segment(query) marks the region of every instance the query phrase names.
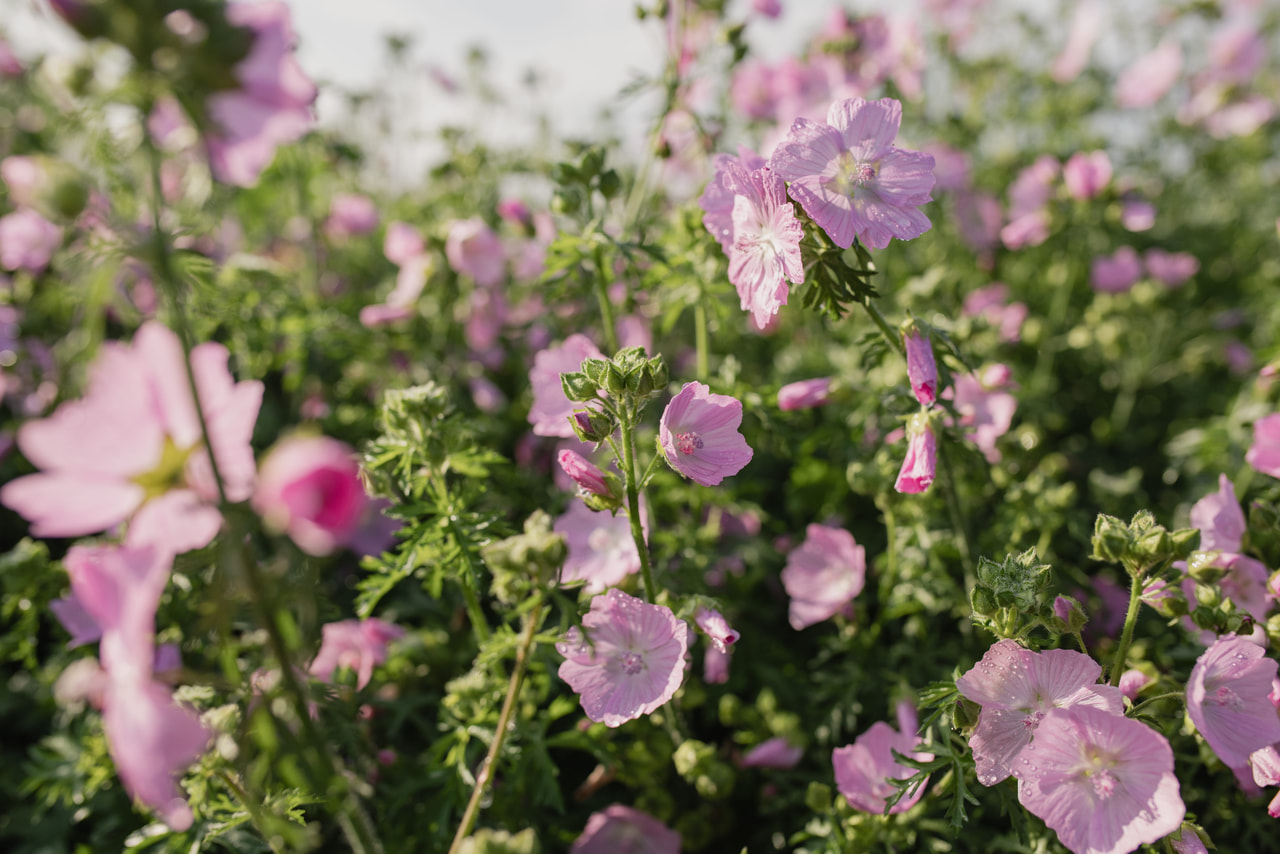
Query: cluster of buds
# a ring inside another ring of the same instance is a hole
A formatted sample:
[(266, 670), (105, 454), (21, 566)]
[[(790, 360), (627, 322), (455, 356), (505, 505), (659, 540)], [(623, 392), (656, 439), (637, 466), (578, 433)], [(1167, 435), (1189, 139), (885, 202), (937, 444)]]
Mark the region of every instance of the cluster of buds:
[[(580, 371), (561, 374), (563, 392), (570, 401), (587, 404), (585, 409), (575, 411), (569, 418), (575, 434), (581, 441), (599, 444), (612, 435), (616, 428), (619, 412), (626, 411), (637, 417), (647, 402), (665, 389), (668, 381), (668, 370), (661, 354), (650, 358), (642, 347), (630, 347), (619, 351), (611, 360), (588, 358), (583, 361)], [(603, 405), (602, 396), (611, 405)]]
[(1170, 531), (1155, 522), (1154, 516), (1148, 511), (1142, 509), (1127, 523), (1120, 519), (1103, 514), (1098, 515), (1092, 540), (1094, 559), (1121, 565), (1131, 577), (1138, 577), (1158, 571), (1176, 560), (1186, 560), (1201, 534), (1196, 528)]
[(1069, 631), (1074, 623), (1070, 609), (1049, 600), (1052, 576), (1050, 565), (1039, 563), (1037, 551), (1033, 548), (1018, 554), (1009, 554), (1000, 564), (982, 556), (978, 562), (976, 583), (970, 595), (974, 623), (987, 629), (1000, 638), (1012, 638), (1021, 635), (1029, 625), (1040, 624), (1056, 626), (1060, 623)]

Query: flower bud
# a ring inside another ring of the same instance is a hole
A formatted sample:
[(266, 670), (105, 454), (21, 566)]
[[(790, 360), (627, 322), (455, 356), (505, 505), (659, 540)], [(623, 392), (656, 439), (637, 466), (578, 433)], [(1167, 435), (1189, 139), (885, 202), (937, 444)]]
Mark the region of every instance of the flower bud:
[(918, 402), (924, 406), (931, 406), (936, 399), (938, 377), (936, 364), (930, 340), (916, 325), (913, 320), (908, 320), (902, 327), (902, 338), (906, 357), (909, 382)]

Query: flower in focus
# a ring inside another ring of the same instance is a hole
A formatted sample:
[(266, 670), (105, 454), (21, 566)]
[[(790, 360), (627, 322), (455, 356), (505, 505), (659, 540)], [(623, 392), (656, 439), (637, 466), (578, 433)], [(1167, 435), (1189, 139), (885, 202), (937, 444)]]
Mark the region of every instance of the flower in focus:
[(534, 435), (570, 438), (575, 435), (568, 419), (580, 405), (568, 400), (564, 393), (560, 377), (562, 373), (579, 371), (583, 360), (589, 358), (605, 358), (600, 350), (584, 335), (576, 333), (567, 338), (559, 347), (544, 349), (536, 354), (533, 367), (530, 372), (533, 400), (528, 416)]
[(894, 486), (896, 492), (908, 494), (919, 494), (928, 490), (936, 476), (937, 437), (933, 422), (926, 412), (917, 412), (910, 420), (906, 428), (908, 448)]
[(298, 436), (283, 439), (267, 454), (260, 469), (258, 485), (251, 501), (269, 529), (285, 533), (307, 554), (322, 556), (350, 543), (364, 519), (369, 501), (359, 477), (359, 468), (353, 449), (344, 443), (325, 436)]
[(1155, 49), (1136, 60), (1118, 76), (1115, 86), (1115, 97), (1119, 106), (1132, 109), (1149, 107), (1158, 102), (1172, 87), (1181, 73), (1183, 60), (1181, 49), (1173, 38), (1161, 42)]
[(1246, 454), (1246, 462), (1256, 470), (1274, 477), (1280, 478), (1280, 412), (1257, 420), (1253, 426), (1253, 442)]
[[(892, 756), (892, 750), (924, 763), (934, 759), (932, 754), (918, 749), (921, 745), (916, 733), (917, 723), (916, 711), (910, 703), (904, 701), (898, 705), (898, 730), (884, 722), (877, 722), (856, 738), (854, 744), (834, 749), (832, 757), (837, 787), (854, 809), (876, 815), (885, 813), (886, 799), (898, 791), (888, 780), (910, 777), (916, 773), (915, 769), (897, 762)], [(890, 814), (905, 812), (919, 801), (926, 781), (920, 781), (889, 809)]]
[(1063, 168), (1063, 180), (1069, 195), (1076, 200), (1088, 200), (1096, 197), (1106, 187), (1112, 176), (1112, 166), (1106, 151), (1096, 150), (1088, 153), (1077, 152), (1070, 157)]
[(1239, 553), (1242, 548), (1242, 540), (1246, 526), (1246, 520), (1235, 494), (1232, 482), (1225, 474), (1220, 474), (1218, 491), (1204, 496), (1192, 506), (1190, 513), (1190, 523), (1201, 532), (1200, 550)]
[(802, 546), (792, 551), (780, 578), (790, 599), (789, 623), (797, 631), (827, 619), (844, 610), (864, 587), (866, 566), (865, 551), (846, 530), (812, 523), (806, 528), (806, 537)]
[(737, 474), (752, 458), (753, 452), (739, 431), (743, 410), (741, 402), (730, 396), (712, 393), (705, 384), (690, 381), (668, 404), (660, 420), (659, 437), (662, 450), (667, 460), (676, 471), (704, 486), (717, 486), (726, 477)]
[(590, 816), (583, 831), (570, 848), (570, 854), (681, 854), (681, 838), (679, 834), (646, 813), (620, 804), (615, 804)]
[(613, 495), (604, 472), (580, 454), (570, 449), (564, 449), (559, 452), (557, 459), (561, 468), (577, 485), (583, 491), (597, 496), (608, 497)]
[(1251, 640), (1233, 635), (1223, 635), (1196, 660), (1187, 684), (1186, 705), (1188, 714), (1197, 729), (1224, 764), (1234, 770), (1247, 769), (1251, 753), (1280, 741), (1280, 720), (1268, 697), (1277, 674), (1277, 661), (1265, 656), (1265, 651)]
[(736, 195), (729, 177), (731, 167), (738, 167), (750, 173), (765, 166), (766, 161), (745, 146), (739, 149), (739, 155), (717, 154), (713, 159), (715, 174), (699, 198), (699, 205), (704, 210), (703, 224), (721, 245), (726, 254), (730, 252), (734, 243), (733, 211)]
[(582, 618), (582, 630), (574, 626), (555, 647), (565, 660), (559, 667), (559, 675), (578, 695), (587, 718), (614, 727), (654, 711), (670, 700), (683, 681), (689, 634), (688, 626), (664, 606), (649, 604), (613, 588), (592, 600), (590, 611)]
[(631, 532), (629, 518), (623, 514), (614, 515), (608, 511), (591, 509), (585, 503), (574, 501), (566, 512), (555, 521), (553, 531), (564, 536), (568, 550), (568, 556), (561, 573), (561, 584), (585, 581), (586, 591), (595, 593), (622, 582), (626, 576), (640, 571), (640, 557)]
[(450, 225), (445, 247), (445, 253), (450, 265), (457, 273), (471, 276), (481, 287), (491, 287), (501, 283), (505, 275), (505, 257), (502, 245), (498, 237), (482, 219), (475, 217), (466, 220), (456, 221)]
[(817, 407), (827, 403), (831, 392), (832, 380), (828, 377), (824, 377), (798, 381), (787, 384), (780, 388), (777, 395), (777, 403), (780, 410), (785, 411), (792, 411)]
[(787, 282), (804, 283), (804, 272), (799, 245), (803, 235), (803, 229), (796, 217), (782, 180), (766, 167), (749, 173), (731, 164), (727, 172), (735, 194), (732, 208), (733, 243), (729, 251), (729, 278), (738, 292), (742, 309), (751, 313), (757, 327), (764, 328), (787, 302), (788, 292)]
[(358, 689), (363, 689), (371, 679), (374, 667), (387, 661), (389, 643), (403, 636), (405, 632), (402, 628), (376, 618), (359, 620), (352, 619), (326, 624), (322, 627), (322, 640), (320, 648), (309, 668), (309, 674), (324, 682), (333, 683), (336, 670), (350, 669), (356, 672)]
[(931, 227), (931, 221), (917, 208), (933, 199), (930, 194), (934, 184), (932, 156), (892, 146), (901, 122), (901, 102), (888, 98), (870, 102), (858, 97), (832, 103), (825, 124), (798, 117), (785, 140), (774, 150), (769, 167), (789, 183), (789, 193), (841, 249), (850, 247), (855, 236), (869, 248), (885, 248), (892, 238), (907, 239), (918, 237)]
[(912, 321), (903, 328), (901, 333), (907, 363), (908, 379), (917, 400), (922, 406), (931, 406), (936, 399), (938, 376), (935, 358), (929, 337)]
[(1094, 258), (1091, 265), (1091, 286), (1096, 291), (1106, 293), (1120, 293), (1128, 291), (1142, 276), (1142, 266), (1138, 253), (1130, 246), (1121, 246), (1112, 256), (1099, 256)]
[(11, 271), (25, 270), (34, 274), (42, 271), (49, 263), (54, 253), (62, 243), (63, 234), (62, 229), (31, 208), (22, 208), (0, 218), (0, 268)]
[(956, 686), (964, 697), (982, 706), (977, 728), (970, 739), (979, 782), (986, 786), (993, 786), (1014, 773), (1018, 758), (1037, 735), (1040, 722), (1053, 709), (1090, 706), (1115, 715), (1123, 715), (1122, 695), (1117, 688), (1096, 684), (1102, 668), (1089, 656), (1070, 650), (1050, 650), (1034, 652), (1021, 647), (1016, 641), (1005, 639), (994, 644), (976, 665), (956, 680)]
[(1163, 736), (1136, 720), (1094, 708), (1077, 706), (1070, 709), (1052, 709), (1047, 711), (1012, 774), (1018, 779), (1018, 797), (1022, 805), (1056, 831), (1062, 844), (1075, 854), (1127, 854), (1145, 843), (1153, 843), (1178, 829), (1185, 814), (1169, 743)]

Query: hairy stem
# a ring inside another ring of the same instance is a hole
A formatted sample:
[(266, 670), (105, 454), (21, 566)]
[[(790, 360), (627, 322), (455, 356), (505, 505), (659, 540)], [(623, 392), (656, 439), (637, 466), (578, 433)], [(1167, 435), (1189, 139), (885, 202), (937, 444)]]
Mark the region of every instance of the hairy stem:
[(640, 491), (636, 468), (636, 455), (632, 412), (624, 412), (620, 422), (623, 456), (622, 465), (626, 488), (631, 534), (640, 558), (642, 577), (646, 600), (651, 603), (655, 601), (656, 589), (653, 582), (648, 545), (644, 535), (640, 514)]
[(1117, 688), (1121, 676), (1124, 671), (1128, 652), (1132, 642), (1133, 634), (1141, 604), (1141, 594), (1143, 589), (1141, 573), (1132, 574), (1130, 600), (1120, 642), (1116, 650), (1111, 672), (1109, 676), (1109, 684)]
[(708, 323), (707, 314), (701, 296), (694, 305), (695, 323), (696, 367), (696, 378), (701, 381), (705, 381), (709, 374), (709, 356)]
[(596, 293), (600, 308), (604, 333), (604, 338), (610, 354), (616, 354), (618, 345), (613, 308), (609, 295), (609, 281), (611, 277), (608, 273), (603, 247), (597, 246), (594, 252), (594, 260), (596, 269), (595, 286)]

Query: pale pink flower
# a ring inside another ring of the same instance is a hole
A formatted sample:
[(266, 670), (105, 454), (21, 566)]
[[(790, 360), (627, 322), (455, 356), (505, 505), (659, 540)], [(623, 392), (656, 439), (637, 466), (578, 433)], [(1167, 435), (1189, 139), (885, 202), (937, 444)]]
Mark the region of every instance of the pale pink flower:
[(683, 681), (689, 638), (688, 626), (664, 606), (649, 604), (613, 588), (592, 600), (590, 611), (582, 619), (582, 631), (575, 626), (555, 648), (566, 659), (559, 667), (559, 676), (578, 694), (587, 718), (614, 727), (654, 711), (669, 701)]
[(705, 608), (699, 608), (695, 615), (695, 624), (707, 637), (713, 647), (723, 653), (727, 653), (730, 647), (740, 639), (740, 633), (731, 627), (724, 616), (717, 610)]
[(804, 231), (796, 218), (783, 181), (766, 167), (749, 173), (731, 164), (726, 173), (734, 195), (732, 215), (733, 243), (729, 251), (729, 278), (737, 290), (742, 310), (750, 312), (757, 326), (762, 328), (777, 314), (788, 298), (788, 282), (799, 284), (805, 280), (799, 244)]
[(723, 684), (728, 681), (732, 655), (731, 651), (718, 649), (715, 645), (707, 645), (704, 652), (703, 675), (704, 682), (708, 684)]
[(240, 186), (253, 186), (264, 168), (271, 162), (278, 145), (297, 140), (309, 130), (313, 122), (311, 107), (318, 90), (294, 58), (293, 51), (295, 39), (288, 4), (274, 0), (259, 2), (233, 2), (226, 6), (227, 21), (252, 31), (253, 40), (249, 52), (233, 71), (240, 88), (216, 92), (206, 101), (206, 110), (215, 128), (207, 136), (211, 170), (217, 180)]
[[(954, 375), (954, 386), (946, 388), (941, 396), (952, 399), (955, 410), (960, 417), (959, 424), (967, 428), (966, 437), (977, 445), (989, 462), (993, 464), (1000, 462), (1001, 454), (996, 447), (996, 440), (1009, 430), (1017, 404), (1016, 397), (999, 389), (1004, 383), (992, 383), (996, 375), (984, 373), (983, 377), (967, 374)], [(992, 365), (988, 370), (1005, 367), (1001, 365)]]
[(730, 85), (730, 99), (736, 113), (751, 119), (767, 119), (774, 115), (777, 104), (773, 83), (774, 69), (763, 60), (752, 58), (741, 63), (735, 68)]
[(1136, 233), (1147, 231), (1154, 227), (1156, 216), (1156, 209), (1151, 203), (1142, 199), (1128, 198), (1123, 200), (1121, 211), (1121, 224), (1126, 230)]
[(1028, 314), (1028, 308), (1024, 303), (1018, 302), (1006, 304), (1008, 293), (1008, 286), (998, 282), (989, 286), (970, 292), (965, 298), (962, 310), (963, 315), (981, 317), (999, 330), (1001, 340), (1008, 342), (1016, 342), (1020, 340), (1021, 327)]
[(0, 218), (0, 268), (12, 271), (24, 270), (38, 274), (48, 265), (55, 251), (61, 246), (63, 235), (62, 229), (31, 208), (21, 208)]
[(40, 192), (48, 184), (45, 170), (37, 159), (29, 156), (12, 155), (0, 160), (0, 180), (3, 180), (8, 190), (9, 200), (14, 206), (19, 208), (32, 206), (37, 202)]
[(1122, 245), (1112, 256), (1097, 256), (1092, 260), (1090, 283), (1095, 291), (1106, 293), (1122, 293), (1128, 291), (1143, 275), (1140, 257), (1132, 247)]
[(744, 146), (739, 148), (739, 155), (718, 154), (713, 157), (714, 175), (699, 198), (699, 205), (704, 210), (703, 221), (704, 225), (720, 244), (725, 252), (729, 254), (734, 242), (733, 211), (736, 194), (729, 182), (728, 174), (731, 166), (736, 166), (750, 173), (765, 166), (765, 160), (750, 149)]
[(928, 336), (912, 323), (910, 331), (903, 331), (902, 338), (906, 359), (909, 382), (917, 401), (923, 406), (930, 406), (936, 401), (938, 374), (931, 342)]
[(615, 515), (607, 511), (594, 511), (579, 501), (573, 501), (565, 513), (554, 522), (553, 531), (564, 536), (568, 550), (568, 556), (562, 570), (560, 581), (565, 584), (584, 581), (586, 591), (595, 593), (622, 582), (627, 576), (640, 570), (640, 557), (631, 531), (628, 517), (622, 513)]
[(1280, 412), (1256, 420), (1253, 426), (1253, 442), (1246, 453), (1246, 462), (1256, 470), (1274, 477), (1280, 478)]
[(840, 248), (849, 248), (855, 236), (869, 248), (885, 248), (892, 238), (907, 239), (918, 237), (931, 227), (931, 222), (918, 208), (932, 199), (930, 192), (934, 184), (932, 156), (892, 146), (901, 122), (901, 102), (888, 98), (870, 102), (858, 97), (832, 103), (825, 124), (802, 118), (795, 119), (787, 138), (774, 150), (769, 167), (789, 183), (789, 193)]
[(846, 530), (812, 523), (806, 528), (806, 537), (802, 546), (791, 552), (780, 578), (790, 599), (789, 624), (798, 631), (845, 611), (864, 586), (866, 567), (865, 549)]
[(660, 420), (659, 435), (662, 450), (667, 460), (676, 471), (704, 486), (717, 486), (726, 477), (737, 474), (752, 458), (753, 452), (739, 431), (743, 411), (741, 402), (730, 396), (712, 393), (705, 384), (690, 381), (667, 405)]
[(570, 854), (681, 854), (681, 838), (679, 834), (646, 813), (620, 804), (615, 804), (591, 815), (583, 831), (570, 848)]
[(154, 653), (155, 614), (170, 574), (171, 556), (154, 547), (133, 548), (120, 546), (77, 546), (69, 550), (63, 562), (70, 578), (73, 596), (97, 625), (101, 634), (100, 655), (103, 667), (112, 679), (147, 680), (151, 675)]
[(270, 530), (286, 533), (307, 554), (322, 556), (348, 544), (356, 534), (364, 517), (369, 501), (361, 482), (354, 450), (343, 442), (324, 436), (295, 436), (279, 441), (263, 460), (252, 502)]
[(936, 142), (925, 147), (924, 152), (933, 157), (935, 162), (934, 173), (936, 182), (934, 189), (940, 192), (961, 192), (969, 189), (971, 178), (971, 158), (967, 152), (952, 147), (944, 143)]
[(1190, 512), (1190, 523), (1200, 531), (1200, 549), (1207, 551), (1241, 552), (1246, 524), (1245, 517), (1235, 494), (1232, 482), (1225, 474), (1220, 474), (1218, 491), (1208, 494), (1193, 505)]
[(1199, 261), (1193, 256), (1187, 253), (1170, 253), (1157, 248), (1151, 248), (1144, 253), (1143, 259), (1148, 274), (1171, 288), (1180, 286), (1199, 271)]
[(379, 214), (373, 200), (363, 195), (348, 193), (340, 193), (335, 195), (331, 201), (329, 214), (324, 227), (325, 232), (331, 239), (340, 240), (352, 236), (370, 233), (378, 226)]
[(1001, 241), (1001, 234), (1003, 219), (1003, 211), (999, 200), (992, 193), (965, 191), (957, 195), (955, 205), (955, 222), (965, 243), (976, 252), (986, 257)]
[(1176, 41), (1169, 37), (1160, 43), (1155, 49), (1136, 60), (1121, 73), (1115, 84), (1115, 97), (1118, 104), (1126, 108), (1144, 108), (1154, 105), (1171, 89), (1181, 73), (1183, 61), (1182, 52)]
[(21, 62), (12, 50), (10, 45), (4, 39), (0, 39), (0, 76), (11, 77), (17, 77), (23, 73), (24, 68)]
[(401, 221), (394, 221), (388, 224), (385, 234), (383, 251), (388, 260), (397, 265), (402, 266), (425, 252), (425, 244), (421, 233), (416, 227)]
[(1187, 712), (1196, 728), (1223, 763), (1233, 770), (1248, 768), (1250, 754), (1280, 741), (1280, 720), (1268, 697), (1277, 673), (1277, 662), (1265, 656), (1265, 651), (1250, 640), (1230, 634), (1219, 638), (1198, 659), (1188, 679), (1186, 701)]
[(1061, 172), (1061, 165), (1057, 159), (1048, 154), (1039, 156), (1032, 164), (1022, 170), (1009, 188), (1008, 193), (1010, 202), (1009, 221), (1000, 231), (1001, 240), (1009, 250), (1038, 245), (1047, 240), (1050, 221), (1047, 205), (1053, 194), (1053, 188)]
[(749, 750), (738, 763), (740, 767), (755, 767), (788, 769), (793, 767), (799, 762), (803, 755), (803, 748), (793, 745), (785, 737), (773, 737), (757, 745)]
[(829, 398), (832, 384), (831, 378), (825, 377), (798, 381), (782, 386), (779, 390), (777, 396), (777, 403), (780, 410), (787, 411), (792, 411), (812, 408), (826, 404)]
[(1035, 739), (1021, 754), (1025, 760), (1014, 767), (1020, 803), (1057, 833), (1062, 844), (1075, 854), (1127, 854), (1143, 844), (1155, 842), (1178, 829), (1185, 814), (1169, 744), (1163, 736), (1138, 721), (1095, 708), (1077, 706), (1070, 709), (1050, 709), (1037, 726)]
[(474, 217), (466, 220), (456, 221), (450, 225), (445, 247), (445, 253), (450, 265), (457, 273), (470, 276), (482, 287), (491, 287), (501, 283), (505, 276), (505, 255), (499, 238), (481, 218)]
[(1139, 669), (1130, 669), (1122, 673), (1118, 687), (1122, 694), (1131, 701), (1135, 701), (1138, 694), (1154, 680)]
[[(897, 762), (892, 756), (892, 750), (922, 762), (930, 761), (934, 755), (918, 748), (923, 747), (917, 734), (917, 716), (913, 705), (904, 701), (897, 706), (898, 730), (884, 722), (877, 722), (856, 738), (854, 744), (834, 749), (832, 757), (837, 787), (853, 809), (877, 815), (885, 813), (886, 799), (897, 791), (888, 779), (903, 779), (916, 774), (915, 769)], [(917, 803), (922, 795), (926, 780), (914, 785), (889, 811), (890, 815), (905, 812)]]
[(584, 335), (577, 333), (571, 335), (558, 347), (545, 349), (536, 354), (530, 373), (533, 401), (527, 418), (535, 435), (570, 438), (575, 435), (568, 419), (582, 404), (569, 401), (564, 394), (561, 379), (562, 373), (579, 371), (583, 360), (589, 358), (604, 359), (603, 353)]
[(1101, 0), (1082, 0), (1075, 5), (1075, 10), (1065, 47), (1055, 60), (1051, 70), (1051, 76), (1057, 83), (1066, 83), (1076, 79), (1088, 63), (1089, 57), (1097, 38), (1101, 34), (1106, 16), (1106, 9)]
[(389, 644), (405, 634), (402, 628), (376, 618), (352, 619), (326, 624), (322, 627), (322, 640), (320, 648), (308, 670), (309, 674), (322, 682), (333, 683), (336, 670), (350, 669), (356, 672), (358, 689), (363, 689), (371, 679), (374, 667), (387, 661)]
[(1272, 119), (1276, 113), (1276, 105), (1264, 96), (1254, 94), (1214, 110), (1205, 118), (1205, 127), (1211, 137), (1217, 139), (1249, 136)]
[(1255, 76), (1266, 60), (1267, 45), (1255, 22), (1249, 16), (1240, 16), (1228, 20), (1215, 32), (1208, 45), (1209, 67), (1206, 74), (1216, 81), (1239, 85), (1247, 85), (1253, 82)]
[(908, 439), (908, 448), (895, 483), (895, 490), (900, 493), (911, 494), (919, 494), (928, 490), (936, 476), (937, 436), (932, 420), (922, 413), (918, 413), (909, 420), (905, 433)]
[(1063, 181), (1069, 195), (1076, 200), (1088, 200), (1097, 197), (1112, 179), (1112, 166), (1106, 151), (1096, 150), (1088, 153), (1078, 151), (1070, 157), (1063, 168)]
[(1040, 722), (1049, 711), (1060, 708), (1091, 706), (1116, 715), (1123, 715), (1122, 695), (1117, 688), (1096, 684), (1102, 669), (1092, 658), (1072, 650), (1052, 650), (1033, 652), (1020, 646), (1016, 641), (1005, 639), (994, 644), (979, 662), (956, 681), (957, 688), (964, 697), (982, 706), (978, 726), (970, 739), (979, 782), (986, 786), (995, 785), (1014, 773), (1019, 757), (1037, 735)]
[(69, 649), (99, 640), (102, 635), (102, 629), (98, 622), (84, 606), (74, 592), (66, 596), (49, 602), (50, 609), (64, 629), (72, 636), (67, 645)]

